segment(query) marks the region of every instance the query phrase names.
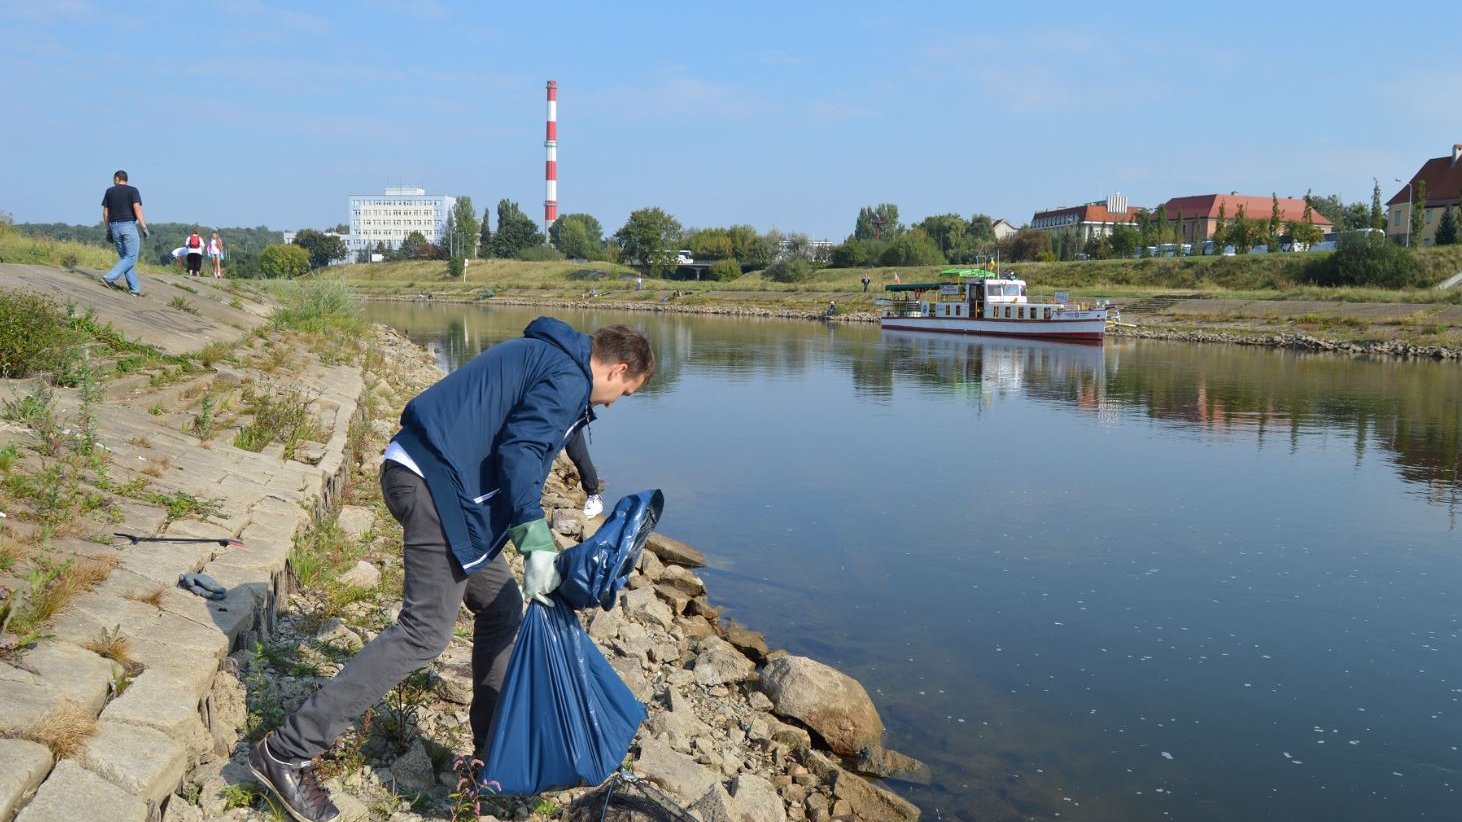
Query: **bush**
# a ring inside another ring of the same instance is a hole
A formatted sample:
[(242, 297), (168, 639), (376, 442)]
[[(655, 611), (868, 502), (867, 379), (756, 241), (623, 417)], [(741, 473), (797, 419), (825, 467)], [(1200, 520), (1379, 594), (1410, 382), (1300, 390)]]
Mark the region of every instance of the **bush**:
[(358, 331), (364, 324), (358, 300), (348, 287), (341, 283), (328, 281), (317, 281), (307, 283), (285, 295), (283, 307), (276, 311), (272, 319), (276, 327), (316, 332), (330, 330)]
[(519, 260), (540, 262), (565, 260), (564, 254), (551, 246), (543, 245), (533, 245), (519, 250), (514, 256)]
[(265, 277), (286, 279), (300, 276), (310, 271), (310, 260), (308, 252), (302, 247), (292, 244), (274, 244), (264, 249), (259, 258), (259, 268)]
[(463, 257), (458, 256), (454, 256), (449, 259), (448, 272), (448, 277), (454, 279), (462, 279), (465, 268), (465, 261)]
[(810, 279), (815, 269), (813, 265), (805, 258), (799, 256), (782, 259), (775, 262), (765, 270), (764, 274), (768, 278), (778, 282), (791, 283), (799, 283)]
[(734, 259), (725, 259), (714, 262), (709, 270), (710, 279), (717, 281), (726, 281), (735, 279), (741, 276), (742, 272), (740, 263)]
[(65, 371), (75, 355), (74, 346), (76, 338), (62, 309), (45, 295), (14, 291), (0, 291), (0, 377), (19, 378), (45, 371), (57, 373)]
[(1421, 270), (1413, 254), (1408, 250), (1394, 244), (1378, 232), (1350, 232), (1341, 236), (1339, 249), (1328, 257), (1313, 261), (1306, 268), (1302, 276), (1308, 281), (1322, 286), (1364, 286), (1388, 288), (1403, 288), (1421, 285)]

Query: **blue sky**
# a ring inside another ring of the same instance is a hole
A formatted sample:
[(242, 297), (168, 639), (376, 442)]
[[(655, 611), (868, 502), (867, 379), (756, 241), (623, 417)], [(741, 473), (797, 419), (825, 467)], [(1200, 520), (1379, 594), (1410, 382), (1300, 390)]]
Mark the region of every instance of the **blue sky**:
[(1162, 3), (1147, 7), (1106, 3), (460, 3), (441, 1), (288, 4), (271, 0), (103, 3), (86, 0), (0, 0), (0, 86), (6, 123), (0, 130), (0, 207), (19, 221), (94, 222), (112, 170), (127, 168), (153, 220), (294, 229), (347, 222), (346, 198), (399, 182), (471, 198), (479, 211), (506, 196), (536, 219), (542, 216), (546, 80), (559, 82), (559, 211), (590, 212), (612, 233), (635, 207), (661, 206), (687, 227), (743, 223), (841, 240), (864, 204), (895, 202), (906, 223), (936, 213), (986, 213), (1022, 224), (1038, 209), (1089, 201), (1120, 190), (1134, 205), (1217, 191), (1300, 196), (1307, 188), (1367, 202), (1374, 176), (1388, 199), (1420, 164), (1462, 141), (1462, 57), (1453, 16), (1440, 8), (1405, 6), (1409, 21), (1375, 4)]

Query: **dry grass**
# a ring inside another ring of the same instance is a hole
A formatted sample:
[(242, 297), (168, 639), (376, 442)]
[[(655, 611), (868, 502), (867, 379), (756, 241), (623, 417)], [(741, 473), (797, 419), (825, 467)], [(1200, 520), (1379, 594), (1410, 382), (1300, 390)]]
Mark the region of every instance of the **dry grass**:
[(119, 625), (110, 630), (103, 630), (98, 637), (87, 642), (84, 647), (105, 658), (110, 659), (124, 666), (128, 665), (130, 661), (128, 638), (120, 633)]
[(130, 441), (132, 445), (142, 448), (151, 448), (152, 446), (150, 439), (145, 436), (140, 435), (138, 436), (134, 436)]
[(172, 467), (173, 461), (171, 456), (165, 455), (149, 462), (146, 467), (140, 470), (140, 473), (153, 478), (160, 478), (166, 469)]
[(167, 586), (160, 586), (155, 589), (143, 594), (130, 595), (128, 598), (134, 601), (149, 605), (160, 611), (162, 608), (162, 598), (167, 590)]
[(58, 759), (72, 757), (81, 752), (87, 741), (96, 733), (97, 727), (96, 717), (75, 702), (68, 699), (43, 716), (26, 734), (27, 738), (47, 746)]
[(68, 562), (50, 569), (46, 576), (50, 577), (41, 589), (32, 592), (32, 598), (27, 604), (26, 625), (38, 626), (47, 622), (64, 608), (76, 594), (89, 589), (107, 578), (121, 561), (114, 555), (107, 554), (74, 562)]

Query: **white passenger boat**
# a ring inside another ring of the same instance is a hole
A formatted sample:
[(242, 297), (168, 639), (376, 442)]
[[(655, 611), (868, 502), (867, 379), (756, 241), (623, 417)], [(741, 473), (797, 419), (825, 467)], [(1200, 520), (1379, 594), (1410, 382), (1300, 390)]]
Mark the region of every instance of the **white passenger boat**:
[(1029, 302), (1025, 281), (978, 269), (952, 268), (941, 272), (939, 282), (892, 284), (884, 288), (894, 296), (878, 301), (883, 308), (881, 328), (893, 330), (922, 331), (1091, 342), (1103, 341), (1110, 308), (1104, 305), (1086, 306), (1064, 300), (1049, 302)]

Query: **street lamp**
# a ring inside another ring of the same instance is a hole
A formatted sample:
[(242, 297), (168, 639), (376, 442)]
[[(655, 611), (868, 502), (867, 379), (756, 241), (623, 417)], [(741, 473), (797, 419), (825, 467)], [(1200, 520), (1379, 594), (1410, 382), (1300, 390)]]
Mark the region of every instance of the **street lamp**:
[[(1409, 238), (1411, 231), (1411, 226), (1413, 221), (1412, 208), (1412, 181), (1407, 181), (1406, 186), (1408, 190), (1408, 204), (1405, 239), (1404, 246), (1409, 248)], [(1397, 182), (1403, 182), (1398, 178), (1392, 178)]]

